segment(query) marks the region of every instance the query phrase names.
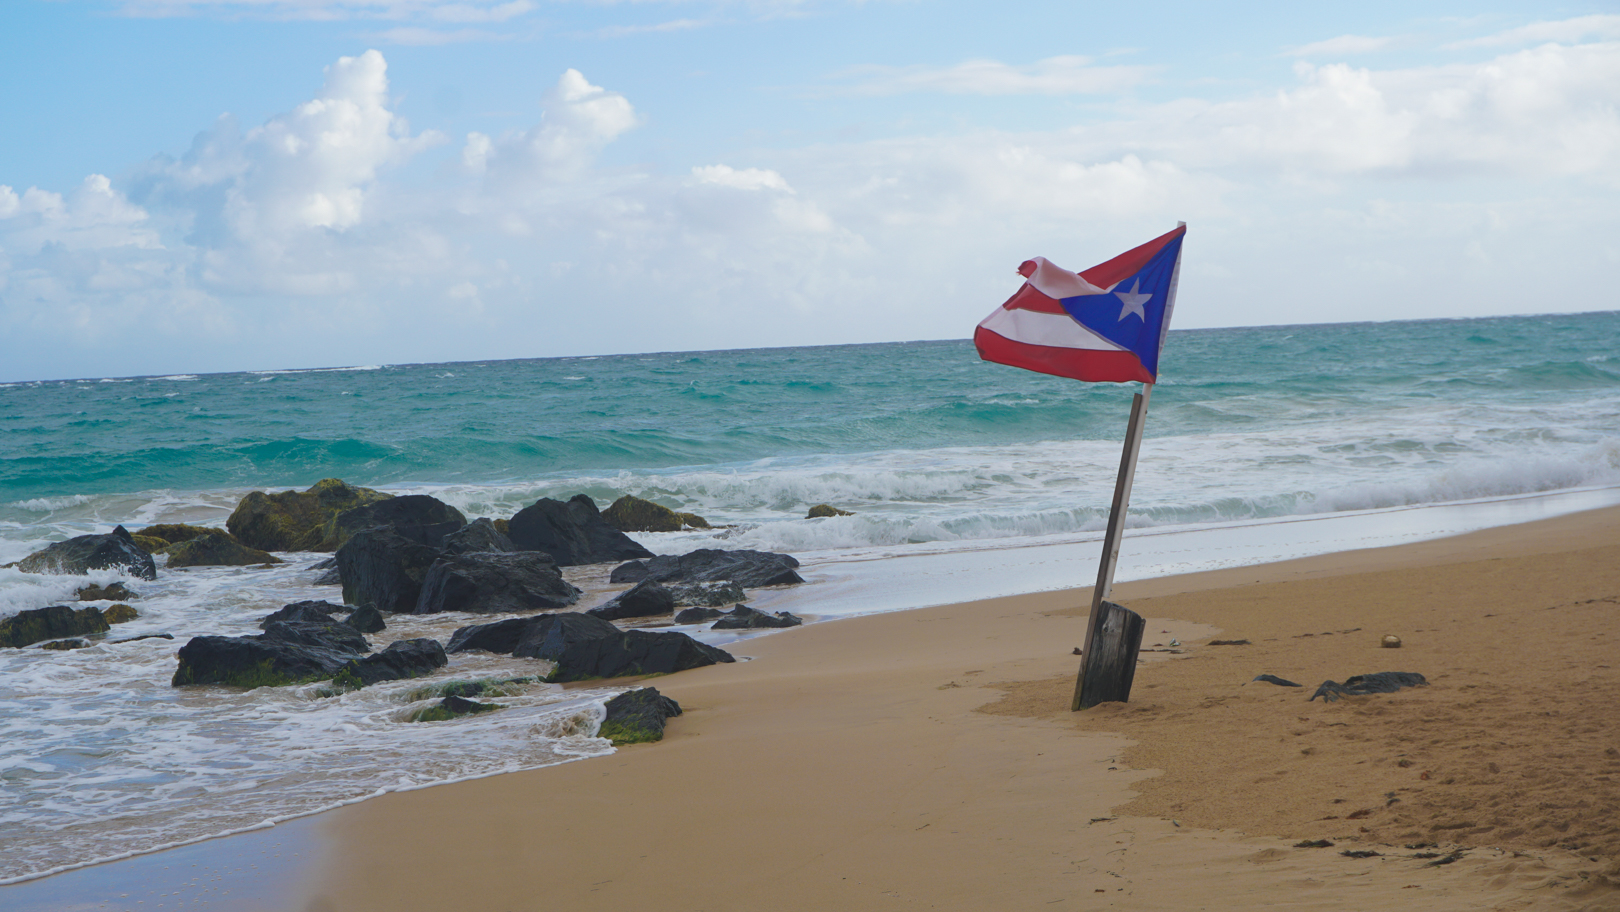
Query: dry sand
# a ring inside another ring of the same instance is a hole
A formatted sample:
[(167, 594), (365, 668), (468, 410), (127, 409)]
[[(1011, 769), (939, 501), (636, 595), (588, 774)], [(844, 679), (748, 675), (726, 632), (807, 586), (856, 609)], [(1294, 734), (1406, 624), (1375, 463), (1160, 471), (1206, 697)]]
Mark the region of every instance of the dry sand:
[[(1154, 652), (1138, 671), (1134, 703), (1067, 712), (1088, 590), (1040, 594), (818, 624), (747, 642), (737, 650), (754, 660), (647, 681), (686, 707), (662, 743), (624, 748), (611, 757), (384, 797), (324, 815), (324, 832), (339, 847), (307, 893), (308, 910), (572, 910), (1161, 909), (1620, 909), (1615, 879), (1620, 855), (1614, 618), (1620, 589), (1620, 510), (1605, 510), (1433, 542), (1123, 585), (1114, 595), (1149, 618), (1147, 644), (1185, 643), (1182, 655)], [(1385, 669), (1423, 673), (1431, 686), (1385, 695), (1307, 702), (1312, 691), (1245, 682), (1269, 672), (1309, 685)], [(1214, 636), (1250, 639), (1250, 646), (1204, 645)], [(1404, 639), (1399, 651), (1378, 648), (1387, 632)], [(1330, 839), (1332, 848), (1294, 848), (1305, 839)]]

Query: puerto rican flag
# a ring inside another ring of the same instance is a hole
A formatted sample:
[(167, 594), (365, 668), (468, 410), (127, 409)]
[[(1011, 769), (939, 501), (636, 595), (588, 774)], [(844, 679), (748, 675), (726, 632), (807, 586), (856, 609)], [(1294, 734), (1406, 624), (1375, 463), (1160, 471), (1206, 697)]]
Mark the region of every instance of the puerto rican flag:
[(1186, 228), (1184, 223), (1174, 230), (1079, 274), (1059, 268), (1041, 256), (1023, 263), (1018, 270), (1027, 281), (1013, 296), (978, 325), (973, 341), (984, 360), (1082, 381), (1156, 383), (1159, 356), (1174, 305), (1182, 243)]

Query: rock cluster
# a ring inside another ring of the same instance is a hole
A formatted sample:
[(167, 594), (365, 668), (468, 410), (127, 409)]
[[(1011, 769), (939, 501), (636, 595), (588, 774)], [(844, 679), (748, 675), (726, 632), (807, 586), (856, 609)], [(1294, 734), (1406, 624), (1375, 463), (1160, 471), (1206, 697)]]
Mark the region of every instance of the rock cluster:
[(728, 652), (696, 641), (684, 633), (640, 630), (623, 630), (604, 620), (584, 614), (560, 613), (513, 619), (460, 628), (453, 635), (446, 652), (456, 653), (475, 649), (551, 661), (556, 665), (548, 680), (557, 682), (651, 674), (665, 674), (713, 664), (736, 661)]

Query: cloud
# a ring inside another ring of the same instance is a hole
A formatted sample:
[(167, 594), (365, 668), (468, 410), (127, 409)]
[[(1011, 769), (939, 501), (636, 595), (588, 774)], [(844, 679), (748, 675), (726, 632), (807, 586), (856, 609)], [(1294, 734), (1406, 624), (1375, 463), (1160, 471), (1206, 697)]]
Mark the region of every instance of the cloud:
[(318, 94), (247, 130), (222, 117), (180, 157), (156, 157), (121, 181), (93, 175), (68, 192), (0, 187), (0, 366), (10, 377), (393, 362), (959, 337), (1015, 286), (1014, 265), (1037, 253), (1078, 269), (1186, 220), (1192, 225), (1182, 325), (1385, 318), (1526, 309), (1554, 262), (1568, 299), (1615, 306), (1595, 292), (1611, 230), (1620, 156), (1620, 45), (1536, 46), (1475, 64), (1393, 69), (1298, 63), (1289, 85), (1222, 102), (1192, 98), (1089, 115), (1084, 123), (1020, 133), (990, 130), (765, 149), (721, 149), (673, 168), (604, 163), (603, 154), (646, 121), (632, 100), (572, 69), (534, 90), (542, 108), (531, 127), (497, 136), (473, 133), (453, 147), (432, 131), (416, 132), (392, 109), (384, 57), (375, 51), (333, 63)]
[(1445, 179), (1492, 174), (1501, 176), (1580, 175), (1608, 187), (1620, 183), (1620, 42), (1571, 46), (1548, 45), (1504, 55), (1482, 63), (1389, 70), (1297, 63), (1295, 87), (1226, 103), (1187, 99), (1143, 111), (1139, 116), (1087, 130), (1085, 141), (1140, 150), (1196, 168), (1236, 168), (1252, 174), (1280, 168), (1291, 175), (1330, 179), (1350, 175), (1380, 174)]
[(478, 132), (470, 133), (462, 150), (462, 161), (468, 169), (503, 183), (526, 183), (583, 169), (603, 147), (638, 123), (638, 116), (629, 101), (622, 95), (590, 84), (578, 70), (568, 69), (543, 97), (546, 116), (542, 123), (526, 131), (513, 131), (495, 139)]
[(1483, 37), (1448, 44), (1447, 49), (1462, 49), (1480, 47), (1500, 47), (1549, 42), (1572, 44), (1587, 38), (1614, 39), (1620, 38), (1620, 15), (1606, 14), (1596, 14), (1563, 20), (1542, 21)]
[(871, 65), (852, 68), (834, 76), (850, 82), (834, 90), (842, 94), (881, 96), (918, 92), (931, 92), (962, 95), (1032, 95), (1109, 94), (1123, 91), (1149, 80), (1157, 68), (1144, 66), (1093, 66), (1090, 58), (1078, 56), (1059, 56), (1044, 59), (1025, 66), (1015, 66), (992, 60), (973, 60), (946, 68), (924, 66), (888, 67)]
[(748, 169), (736, 170), (724, 164), (711, 166), (695, 166), (691, 170), (697, 184), (711, 184), (745, 190), (776, 190), (791, 194), (795, 192), (778, 172), (766, 169)]
[(1393, 37), (1371, 37), (1348, 34), (1325, 40), (1311, 43), (1294, 48), (1286, 52), (1287, 56), (1308, 57), (1347, 57), (1374, 53), (1387, 49), (1398, 40)]

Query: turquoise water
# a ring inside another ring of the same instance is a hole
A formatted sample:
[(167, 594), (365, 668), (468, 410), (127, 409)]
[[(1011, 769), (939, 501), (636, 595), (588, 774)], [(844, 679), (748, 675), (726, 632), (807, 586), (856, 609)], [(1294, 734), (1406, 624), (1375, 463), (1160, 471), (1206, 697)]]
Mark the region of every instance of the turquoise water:
[[(819, 601), (883, 611), (941, 597), (915, 574), (927, 559), (1001, 579), (1000, 567), (1025, 566), (1017, 585), (1049, 585), (1052, 542), (1075, 542), (1105, 523), (1132, 389), (1059, 380), (979, 361), (967, 341), (0, 384), (0, 564), (72, 534), (175, 520), (219, 525), (248, 489), (304, 487), (323, 477), (443, 498), (473, 516), (507, 516), (539, 497), (588, 493), (603, 505), (628, 492), (703, 515), (726, 529), (637, 536), (662, 554), (706, 546), (781, 549), (805, 558), (810, 583), (779, 595), (814, 621)], [(431, 726), (407, 723), (423, 682), (393, 682), (330, 698), (316, 686), (251, 690), (169, 687), (177, 648), (194, 634), (253, 634), (261, 617), (291, 600), (340, 597), (309, 569), (323, 555), (293, 554), (278, 568), (161, 569), (157, 582), (137, 584), (139, 619), (115, 629), (120, 638), (167, 632), (175, 636), (68, 651), (0, 650), (0, 882), (283, 819), (379, 793), (598, 755), (610, 748), (592, 735), (606, 694), (536, 685), (505, 698), (509, 710)], [(1336, 515), (1307, 525), (1403, 521), (1357, 510), (1620, 486), (1620, 313), (1566, 316), (1172, 332), (1153, 399), (1131, 507), (1134, 527), (1210, 527), (1221, 554), (1235, 553), (1238, 526), (1254, 541), (1305, 534), (1273, 519)], [(81, 579), (0, 571), (0, 615), (68, 600)], [(527, 660), (459, 653), (436, 679), (534, 674)], [(374, 646), (417, 635), (446, 639), (457, 626), (489, 618), (393, 616)], [(1159, 547), (1169, 565), (1191, 567), (1220, 556), (1143, 535), (1129, 559)], [(571, 568), (587, 608), (611, 595), (600, 570)], [(807, 507), (825, 501), (855, 515), (809, 521)], [(883, 566), (913, 568), (879, 586)]]
[[(1130, 391), (1114, 384), (1081, 384), (981, 362), (966, 341), (934, 342), (8, 384), (0, 387), (0, 559), (38, 540), (117, 521), (155, 521), (156, 512), (213, 505), (255, 487), (303, 487), (325, 476), (396, 489), (436, 491), (476, 513), (507, 514), (542, 494), (588, 492), (604, 502), (629, 492), (743, 524), (795, 519), (817, 501), (875, 514), (883, 528), (849, 529), (825, 546), (1080, 527), (1096, 519), (1098, 484), (1108, 485)], [(1148, 453), (1136, 506), (1145, 521), (1174, 522), (1325, 511), (1613, 482), (1620, 378), (1620, 313), (1562, 316), (1173, 332), (1147, 426)]]

